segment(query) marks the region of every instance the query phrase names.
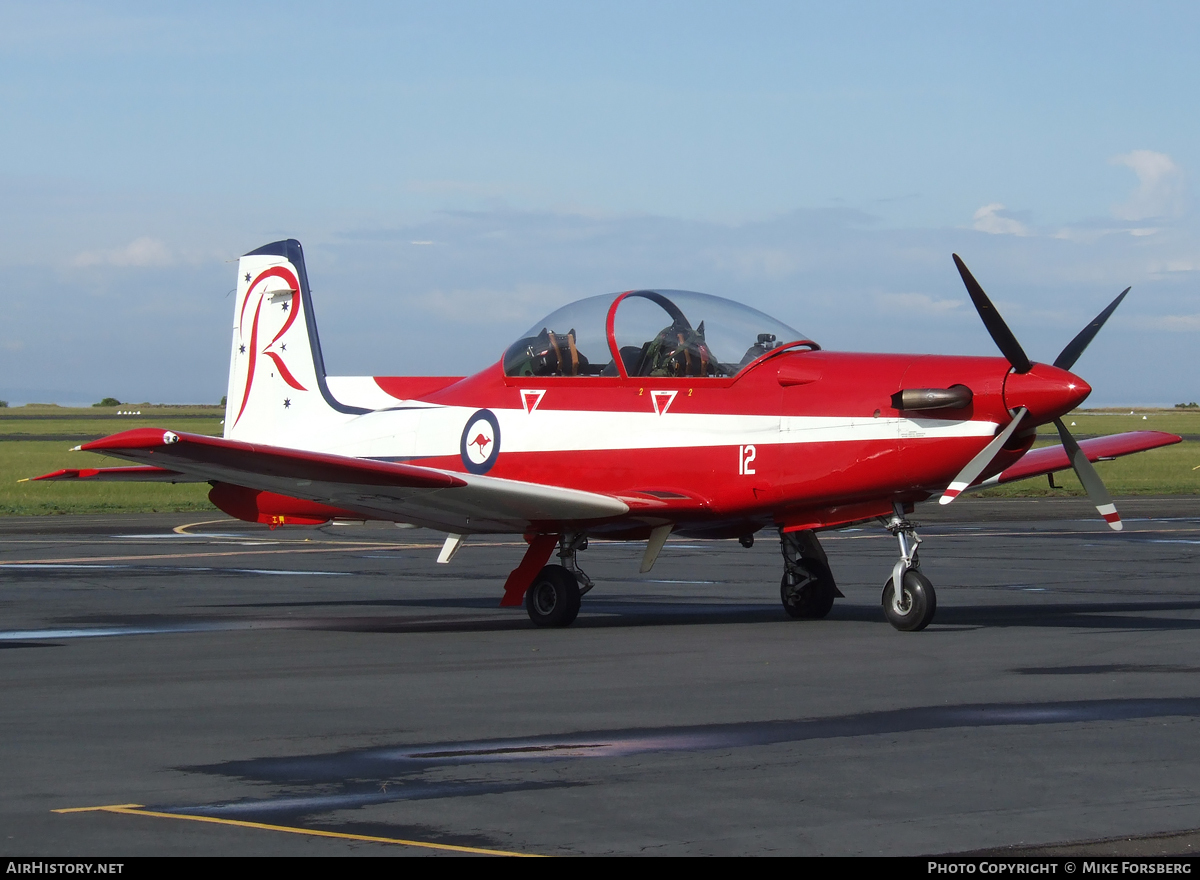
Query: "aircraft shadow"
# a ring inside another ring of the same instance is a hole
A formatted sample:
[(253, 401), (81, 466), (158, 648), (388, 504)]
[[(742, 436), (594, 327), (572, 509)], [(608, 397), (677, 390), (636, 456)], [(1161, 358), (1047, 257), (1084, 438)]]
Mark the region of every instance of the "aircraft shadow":
[[(464, 797), (505, 792), (591, 785), (587, 778), (565, 778), (560, 770), (544, 781), (531, 778), (534, 764), (606, 758), (621, 758), (656, 752), (688, 752), (768, 746), (831, 738), (907, 734), (950, 729), (1136, 721), (1155, 717), (1200, 717), (1200, 698), (1128, 698), (1091, 700), (919, 706), (836, 716), (678, 726), (592, 730), (484, 740), (413, 744), (402, 742), (368, 748), (303, 755), (257, 757), (175, 769), (244, 782), (259, 790), (265, 785), (278, 789), (274, 794), (200, 805), (160, 805), (150, 808), (169, 813), (273, 822), (285, 816), (294, 820), (400, 800)], [(385, 836), (394, 836), (397, 829), (388, 827)]]
[[(1040, 627), (1102, 630), (1187, 631), (1200, 629), (1200, 619), (1191, 615), (1200, 609), (1200, 601), (1113, 602), (1012, 605), (940, 606), (930, 632), (999, 627)], [(888, 625), (880, 606), (838, 602), (825, 621), (791, 621), (777, 605), (667, 602), (632, 602), (625, 600), (585, 600), (584, 608), (572, 629), (594, 629), (660, 626), (729, 625), (790, 622), (797, 626), (819, 626), (826, 622), (852, 622)], [(417, 620), (398, 618), (327, 619), (311, 628), (361, 632), (467, 632), (529, 629), (533, 626), (521, 609), (512, 609), (513, 619), (467, 620), (449, 617)], [(399, 600), (407, 607), (497, 610), (491, 600)], [(1187, 617), (1169, 613), (1186, 611)]]
[[(1130, 630), (1159, 631), (1200, 629), (1200, 618), (1193, 616), (1200, 608), (1200, 600), (1170, 601), (1061, 603), (1048, 605), (984, 605), (939, 607), (933, 624), (966, 627), (1041, 627), (1104, 630)], [(1187, 616), (1178, 615), (1171, 612), (1187, 612)]]
[[(272, 628), (332, 632), (389, 634), (510, 632), (535, 630), (523, 608), (498, 609), (494, 599), (431, 599), (331, 601), (210, 606), (217, 608), (289, 609), (398, 607), (435, 612), (423, 615), (328, 615), (215, 619), (169, 615), (95, 615), (65, 623), (75, 627), (116, 626), (143, 628), (131, 636), (152, 629), (165, 633), (248, 629), (248, 625), (261, 622)], [(1053, 604), (940, 606), (927, 634), (1002, 627), (1037, 627), (1111, 631), (1200, 631), (1200, 600), (1057, 603)], [(571, 629), (615, 629), (641, 627), (765, 624), (787, 623), (796, 627), (820, 627), (840, 623), (865, 623), (888, 627), (881, 606), (840, 600), (824, 621), (792, 621), (777, 604), (630, 600), (617, 598), (587, 601)], [(30, 640), (12, 640), (8, 645), (30, 645)], [(475, 616), (470, 612), (487, 612), (487, 616)]]

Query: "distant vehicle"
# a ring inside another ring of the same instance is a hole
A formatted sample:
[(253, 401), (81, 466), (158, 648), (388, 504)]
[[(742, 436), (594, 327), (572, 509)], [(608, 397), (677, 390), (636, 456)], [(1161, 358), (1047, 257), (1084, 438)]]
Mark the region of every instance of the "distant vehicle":
[[(876, 519), (898, 539), (900, 554), (881, 595), (886, 618), (899, 630), (921, 630), (934, 618), (935, 590), (919, 569), (918, 536), (908, 516), (915, 504), (938, 495), (945, 505), (970, 486), (1001, 483), (1073, 468), (1109, 526), (1121, 529), (1120, 517), (1090, 462), (1179, 442), (1177, 435), (1142, 431), (1076, 442), (1059, 417), (1079, 405), (1092, 389), (1069, 370), (1124, 296), (1124, 291), (1048, 365), (1032, 363), (962, 261), (954, 258), (973, 302), (1005, 358), (827, 352), (801, 332), (749, 307), (716, 297), (675, 290), (635, 290), (585, 299), (554, 311), (509, 346), (497, 362), (471, 377), (327, 378), (300, 243), (288, 239), (253, 250), (239, 261), (224, 437), (218, 438), (159, 428), (129, 430), (79, 447), (140, 463), (136, 467), (62, 470), (37, 479), (209, 481), (211, 502), (233, 517), (276, 525), (371, 519), (409, 523), (448, 533), (438, 562), (449, 562), (468, 535), (487, 533), (524, 534), (529, 548), (505, 583), (501, 606), (525, 604), (530, 618), (540, 626), (569, 626), (593, 583), (577, 563), (589, 537), (646, 540), (641, 571), (650, 571), (668, 535), (740, 540), (747, 548), (762, 529), (778, 530), (783, 556), (781, 599), (789, 616), (823, 618), (840, 595), (817, 533)], [(1064, 446), (1031, 450), (1037, 425), (1055, 422)], [(557, 546), (558, 564), (546, 564)]]

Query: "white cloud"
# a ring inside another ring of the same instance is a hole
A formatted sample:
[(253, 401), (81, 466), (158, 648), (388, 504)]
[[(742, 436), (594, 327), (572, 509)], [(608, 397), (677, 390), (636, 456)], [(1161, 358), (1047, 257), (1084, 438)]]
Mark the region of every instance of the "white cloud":
[(1144, 318), (1136, 322), (1139, 326), (1151, 329), (1175, 332), (1188, 332), (1200, 330), (1200, 314), (1168, 315)]
[(974, 222), (972, 226), (975, 230), (991, 234), (1026, 236), (1031, 234), (1025, 225), (1010, 216), (1003, 216), (1006, 211), (1005, 205), (998, 203), (992, 203), (979, 208), (973, 215)]
[(1200, 261), (1184, 257), (1175, 257), (1173, 258), (1153, 260), (1147, 267), (1148, 273), (1152, 276), (1160, 276), (1171, 273), (1188, 273), (1200, 270)]
[(175, 261), (170, 251), (161, 241), (148, 237), (142, 237), (121, 248), (82, 252), (71, 261), (73, 266), (84, 268), (103, 265), (126, 267), (168, 266)]
[(743, 277), (750, 279), (779, 279), (787, 277), (794, 273), (798, 267), (797, 256), (786, 248), (748, 247), (735, 247), (726, 251), (716, 258), (715, 264), (722, 269), (731, 269)]
[(1103, 237), (1121, 231), (1117, 229), (1086, 226), (1078, 227), (1064, 227), (1053, 233), (1052, 238), (1061, 240), (1087, 244), (1092, 244)]
[(925, 314), (943, 314), (954, 311), (962, 307), (964, 303), (962, 300), (942, 299), (935, 298), (923, 293), (880, 293), (875, 296), (875, 300), (880, 307), (890, 311), (903, 311), (908, 313)]
[(421, 292), (413, 305), (421, 311), (439, 318), (467, 324), (489, 326), (505, 322), (529, 323), (578, 296), (558, 286), (541, 284), (519, 283), (508, 289), (479, 288), (461, 289), (435, 289)]
[(1120, 219), (1136, 221), (1151, 218), (1177, 216), (1183, 213), (1186, 194), (1186, 183), (1182, 171), (1168, 155), (1150, 150), (1135, 150), (1128, 153), (1112, 157), (1110, 163), (1128, 166), (1137, 175), (1139, 183), (1127, 201), (1113, 208), (1114, 215)]

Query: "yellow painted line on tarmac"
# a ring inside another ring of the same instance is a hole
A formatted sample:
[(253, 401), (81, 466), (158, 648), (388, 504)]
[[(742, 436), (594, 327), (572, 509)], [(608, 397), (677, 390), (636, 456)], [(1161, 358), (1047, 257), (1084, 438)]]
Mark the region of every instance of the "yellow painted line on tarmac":
[(66, 808), (53, 809), (51, 812), (62, 814), (71, 813), (102, 811), (129, 810), (141, 808), (144, 805), (129, 803), (131, 804), (124, 804), (88, 807)]
[(119, 804), (102, 806), (54, 809), (54, 813), (104, 812), (127, 815), (183, 820), (304, 835), (309, 836), (406, 846), (464, 853), (516, 857), (541, 857), (536, 854), (524, 853), (494, 849), (435, 843), (431, 842), (329, 831), (221, 818), (146, 810), (140, 804)]
[(205, 521), (186, 524), (174, 528), (173, 532), (177, 534), (185, 535), (189, 534), (188, 529), (199, 526), (217, 524), (229, 524), (227, 519)]

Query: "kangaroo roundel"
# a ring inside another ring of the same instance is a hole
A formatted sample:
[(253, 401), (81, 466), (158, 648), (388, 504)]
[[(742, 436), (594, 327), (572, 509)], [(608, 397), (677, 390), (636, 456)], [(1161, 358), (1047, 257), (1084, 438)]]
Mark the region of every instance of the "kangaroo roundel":
[(500, 445), (500, 431), (497, 418), (491, 411), (484, 409), (476, 412), (468, 419), (460, 440), (460, 452), (465, 467), (470, 473), (483, 474), (490, 470), (498, 456)]

